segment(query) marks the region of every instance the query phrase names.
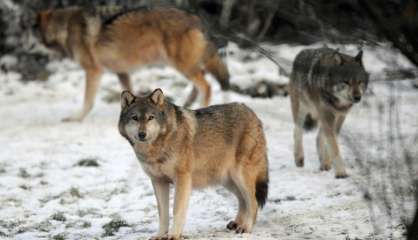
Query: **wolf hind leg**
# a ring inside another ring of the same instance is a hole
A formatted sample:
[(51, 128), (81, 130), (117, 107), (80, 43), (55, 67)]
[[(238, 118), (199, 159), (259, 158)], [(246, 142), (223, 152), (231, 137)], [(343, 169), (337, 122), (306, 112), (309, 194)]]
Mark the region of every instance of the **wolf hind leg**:
[(294, 129), (293, 135), (294, 139), (294, 157), (295, 163), (297, 167), (303, 167), (304, 165), (304, 157), (303, 138), (303, 128), (297, 124), (295, 124)]
[(186, 101), (185, 102), (184, 107), (188, 108), (189, 107), (194, 103), (198, 95), (198, 90), (194, 85), (193, 88)]
[(193, 68), (190, 69), (185, 66), (183, 66), (179, 63), (177, 63), (176, 68), (178, 71), (182, 73), (185, 77), (193, 82), (194, 86), (193, 90), (192, 91), (188, 97), (184, 105), (184, 107), (189, 107), (193, 104), (196, 99), (198, 94), (197, 95), (198, 92), (203, 96), (201, 105), (204, 107), (208, 106), (210, 104), (211, 96), (211, 87), (210, 85), (204, 77), (204, 73), (203, 70), (199, 69)]
[(295, 121), (294, 132), (293, 130), (294, 144), (294, 155), (295, 163), (297, 167), (303, 167), (304, 165), (304, 157), (303, 136), (305, 131), (307, 131), (311, 130), (315, 128), (317, 124), (317, 120), (313, 118), (311, 113), (308, 113), (301, 110), (299, 110), (299, 112), (296, 117), (294, 121)]
[(304, 165), (304, 159), (303, 138), (303, 129), (299, 119), (299, 114), (300, 116), (299, 109), (299, 104), (292, 100), (292, 109), (294, 124), (293, 136), (294, 140), (294, 157), (295, 165), (298, 167), (303, 167)]
[(256, 123), (259, 127), (249, 128), (242, 135), (235, 155), (236, 164), (230, 171), (229, 176), (237, 190), (238, 190), (243, 201), (244, 210), (242, 215), (242, 223), (236, 227), (236, 233), (250, 233), (256, 220), (259, 203), (261, 208), (266, 201), (268, 188), (268, 161), (266, 155), (266, 143), (264, 134), (260, 123), (257, 119)]
[[(292, 115), (294, 124), (293, 135), (294, 140), (294, 144), (293, 148), (295, 165), (298, 167), (304, 167), (304, 156), (303, 137), (305, 124), (307, 116), (312, 116), (306, 111), (304, 104), (300, 102), (300, 98), (291, 91), (291, 95), (290, 95)], [(308, 119), (312, 119), (311, 117)]]
[(236, 174), (232, 179), (242, 197), (244, 208), (243, 214), (240, 216), (242, 220), (240, 224), (237, 224), (235, 229), (236, 233), (250, 233), (255, 222), (257, 213), (257, 203), (255, 193), (255, 177), (251, 175), (254, 173), (244, 171), (246, 172)]
[(227, 184), (224, 185), (227, 189), (235, 195), (238, 201), (238, 212), (234, 220), (229, 222), (226, 227), (230, 230), (235, 230), (240, 226), (243, 224), (244, 216), (246, 210), (245, 208), (246, 206), (245, 201), (237, 185), (232, 180), (229, 180)]
[(198, 72), (189, 78), (192, 80), (202, 96), (202, 106), (205, 107), (209, 106), (211, 98), (211, 87), (204, 77), (203, 71), (198, 71)]
[[(200, 30), (194, 29), (184, 33), (180, 39), (179, 38), (180, 42), (177, 49), (177, 54), (173, 55), (172, 60), (176, 69), (180, 72), (187, 78), (192, 81), (199, 92), (203, 97), (202, 102), (202, 106), (205, 107), (209, 105), (211, 97), (211, 88), (209, 84), (204, 77), (204, 71), (202, 68), (203, 61), (205, 57), (205, 51), (207, 44), (203, 33)], [(196, 92), (197, 91), (193, 90), (191, 95), (187, 100), (184, 106), (187, 107), (191, 105), (195, 99)]]
[(66, 118), (65, 118), (61, 121), (82, 121), (85, 117), (91, 110), (94, 104), (95, 99), (100, 82), (100, 78), (103, 72), (103, 70), (99, 68), (92, 68), (86, 70), (86, 80), (84, 100), (82, 111), (70, 117)]
[(315, 129), (317, 125), (317, 120), (312, 113), (304, 111), (300, 110), (299, 108), (299, 112), (296, 116), (294, 122), (295, 120), (294, 135), (294, 155), (295, 163), (297, 167), (303, 167), (304, 165), (304, 158), (303, 137), (304, 131), (309, 131)]

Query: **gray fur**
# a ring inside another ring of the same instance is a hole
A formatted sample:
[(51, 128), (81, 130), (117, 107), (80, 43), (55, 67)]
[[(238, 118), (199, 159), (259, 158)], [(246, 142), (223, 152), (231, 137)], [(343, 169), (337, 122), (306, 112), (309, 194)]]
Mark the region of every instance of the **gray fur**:
[[(331, 105), (335, 105), (339, 101), (344, 100), (347, 102), (353, 102), (354, 97), (363, 94), (367, 87), (368, 83), (368, 75), (361, 61), (362, 51), (355, 58), (341, 53), (336, 50), (328, 48), (320, 48), (318, 49), (309, 49), (301, 51), (297, 56), (294, 62), (291, 78), (292, 84), (296, 91), (305, 89), (310, 98), (317, 100), (315, 101), (323, 100)], [(336, 91), (346, 87), (352, 90), (346, 94)]]
[(368, 83), (368, 75), (365, 70), (361, 61), (359, 61), (355, 58), (341, 53), (333, 49), (327, 48), (320, 48), (318, 49), (309, 49), (301, 51), (297, 56), (293, 64), (292, 79), (297, 85), (306, 85), (310, 88), (327, 88), (331, 85), (334, 85), (346, 81), (351, 81)]
[(304, 166), (303, 139), (303, 129), (308, 130), (315, 128), (317, 121), (320, 128), (317, 139), (317, 150), (321, 164), (320, 170), (329, 170), (331, 167), (331, 163), (335, 163), (336, 173), (336, 177), (340, 178), (348, 176), (344, 167), (338, 146), (337, 137), (346, 115), (349, 111), (354, 103), (359, 102), (367, 87), (368, 83), (368, 75), (362, 63), (362, 50), (354, 57), (341, 53), (336, 50), (328, 48), (320, 48), (318, 49), (309, 49), (301, 51), (296, 57), (290, 79), (289, 88), (293, 117), (295, 125), (294, 134), (295, 145), (294, 146), (294, 156), (296, 165), (300, 167)]

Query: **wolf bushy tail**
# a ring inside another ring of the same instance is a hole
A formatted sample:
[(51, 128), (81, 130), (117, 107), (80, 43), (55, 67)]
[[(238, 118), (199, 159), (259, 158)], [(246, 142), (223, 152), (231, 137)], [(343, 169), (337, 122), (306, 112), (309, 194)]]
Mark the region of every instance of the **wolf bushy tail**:
[[(259, 207), (262, 208), (263, 208), (267, 200), (268, 194), (269, 176), (268, 171), (268, 167), (266, 167), (266, 170), (262, 172), (262, 173), (258, 178), (256, 182), (256, 191), (255, 193), (257, 202)], [(266, 160), (268, 163), (267, 159), (267, 155), (266, 158)]]
[(209, 43), (206, 50), (206, 60), (204, 64), (205, 65), (205, 69), (214, 76), (221, 86), (222, 90), (228, 90), (230, 87), (229, 77), (230, 78), (229, 72), (226, 65), (222, 60), (218, 54), (215, 46), (211, 43)]

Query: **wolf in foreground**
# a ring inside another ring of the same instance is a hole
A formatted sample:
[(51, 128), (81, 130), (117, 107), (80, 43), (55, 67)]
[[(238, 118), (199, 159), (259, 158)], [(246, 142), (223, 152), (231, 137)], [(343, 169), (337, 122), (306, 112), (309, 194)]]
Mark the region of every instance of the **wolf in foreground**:
[[(159, 234), (153, 239), (177, 239), (181, 236), (184, 224), (190, 195), (193, 188), (201, 188), (212, 185), (222, 185), (230, 191), (237, 197), (239, 204), (239, 209), (235, 220), (228, 223), (227, 228), (233, 230), (238, 233), (251, 232), (256, 219), (258, 207), (262, 208), (267, 199), (268, 187), (268, 165), (266, 147), (266, 142), (261, 122), (252, 110), (242, 104), (235, 103), (213, 106), (196, 110), (187, 110), (179, 107), (167, 101), (159, 88), (149, 95), (145, 96), (135, 96), (128, 91), (123, 92), (121, 98), (122, 109), (119, 122), (119, 130), (121, 134), (131, 144), (142, 167), (151, 180), (157, 200), (159, 216)], [(169, 224), (169, 184), (175, 185), (175, 192), (172, 228), (168, 232)]]
[(301, 51), (296, 57), (290, 79), (289, 87), (292, 113), (295, 125), (294, 132), (294, 155), (296, 166), (303, 167), (304, 163), (303, 140), (303, 127), (307, 130), (314, 129), (319, 121), (319, 132), (317, 136), (316, 142), (320, 163), (320, 170), (330, 170), (332, 162), (335, 166), (335, 174), (336, 178), (344, 178), (348, 176), (343, 163), (337, 141), (337, 136), (348, 113), (352, 106), (360, 101), (368, 85), (368, 76), (362, 63), (362, 50), (354, 57), (349, 56), (329, 48), (321, 48), (319, 49), (309, 49)]
[[(196, 88), (203, 94), (203, 106), (209, 106), (211, 95), (210, 86), (204, 77), (205, 70), (214, 75), (224, 89), (229, 88), (229, 72), (217, 53), (215, 46), (205, 37), (198, 17), (173, 8), (149, 9), (144, 8), (131, 10), (126, 10), (116, 7), (100, 8), (89, 10), (77, 7), (43, 11), (38, 14), (37, 21), (41, 39), (46, 46), (56, 50), (78, 62), (86, 72), (86, 82), (84, 104), (81, 112), (64, 120), (81, 121), (92, 109), (101, 76), (105, 70), (109, 70), (117, 74), (123, 89), (132, 90), (128, 73), (144, 65), (155, 64), (166, 64), (172, 66), (193, 82)], [(195, 88), (184, 105), (190, 106), (194, 101), (198, 93)]]

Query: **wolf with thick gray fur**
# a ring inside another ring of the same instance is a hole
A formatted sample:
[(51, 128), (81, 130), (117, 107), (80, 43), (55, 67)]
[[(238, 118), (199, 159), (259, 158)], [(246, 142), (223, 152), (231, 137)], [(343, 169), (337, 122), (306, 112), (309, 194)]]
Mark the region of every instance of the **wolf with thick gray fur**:
[[(227, 228), (238, 233), (251, 232), (256, 219), (258, 207), (262, 207), (266, 203), (268, 188), (268, 165), (266, 147), (266, 141), (261, 121), (252, 110), (243, 104), (235, 103), (220, 105), (216, 105), (196, 110), (187, 110), (170, 103), (159, 88), (147, 96), (135, 96), (128, 91), (124, 91), (121, 96), (122, 108), (119, 123), (119, 130), (121, 134), (131, 145), (144, 171), (150, 178), (153, 186), (157, 201), (159, 216), (159, 233), (152, 239), (177, 239), (181, 237), (190, 195), (193, 188), (201, 188), (213, 185), (222, 185), (234, 194), (238, 200), (238, 213), (234, 221), (228, 223)], [(172, 227), (169, 232), (169, 188), (170, 184), (175, 186), (173, 221)]]
[(362, 50), (354, 57), (341, 53), (336, 50), (328, 48), (321, 48), (319, 49), (309, 49), (301, 51), (296, 57), (294, 62), (289, 84), (289, 88), (292, 112), (295, 125), (294, 132), (294, 154), (295, 162), (298, 167), (303, 167), (304, 163), (303, 140), (303, 129), (308, 130), (315, 128), (319, 122), (319, 131), (316, 142), (320, 163), (320, 170), (330, 170), (332, 162), (335, 168), (335, 175), (338, 179), (348, 177), (340, 152), (337, 139), (337, 136), (348, 113), (354, 104), (360, 102), (368, 84), (368, 75), (362, 63)]

